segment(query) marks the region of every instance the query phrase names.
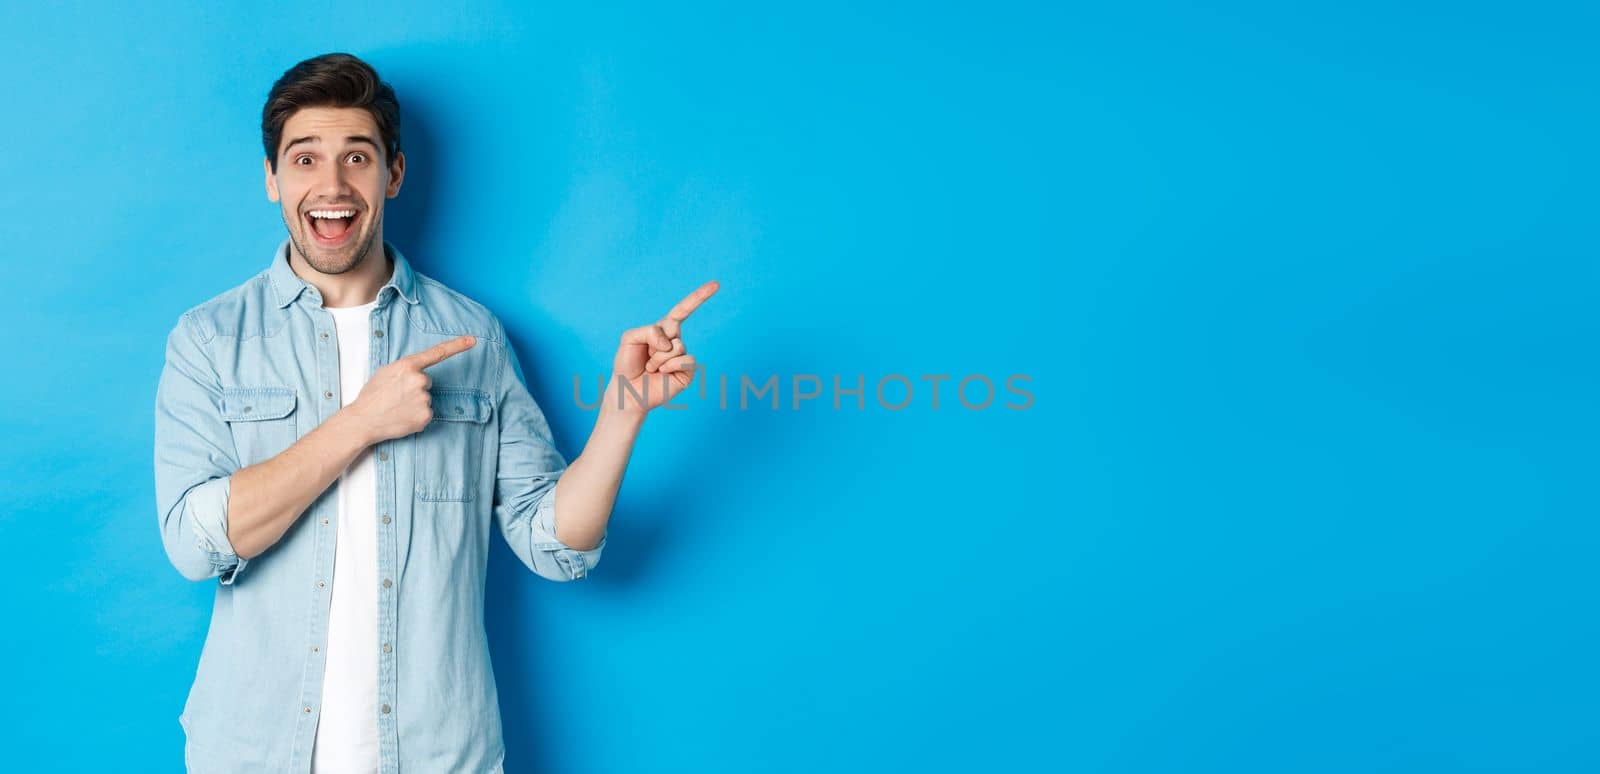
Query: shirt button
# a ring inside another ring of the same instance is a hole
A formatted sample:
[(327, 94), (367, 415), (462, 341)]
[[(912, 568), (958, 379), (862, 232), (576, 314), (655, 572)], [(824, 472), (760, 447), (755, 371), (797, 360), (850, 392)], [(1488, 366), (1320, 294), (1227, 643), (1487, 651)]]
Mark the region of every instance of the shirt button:
[(383, 331), (381, 330), (375, 330), (374, 332), (374, 336), (380, 339), (383, 335)]
[(392, 587), (392, 583), (391, 579), (384, 578), (381, 584), (386, 588)]
[(384, 514), (382, 517), (382, 522), (385, 524), (389, 524), (391, 521), (390, 515)]
[(325, 517), (321, 519), (321, 523), (324, 525), (328, 525), (329, 523), (329, 519)]
[(304, 707), (304, 712), (306, 713), (310, 713), (313, 709), (309, 706), (305, 706), (307, 707)]
[(389, 458), (385, 451), (379, 451), (378, 455), (379, 461), (385, 461)]
[(333, 395), (330, 391), (324, 391), (323, 395), (324, 395), (325, 398), (330, 399), (334, 396)]
[(387, 653), (392, 652), (391, 644), (385, 642), (382, 647), (384, 652)]
[(319, 652), (319, 646), (312, 646), (312, 650), (314, 653)]
[(384, 714), (388, 714), (392, 711), (388, 704), (383, 704), (381, 709)]
[(319, 589), (320, 588), (324, 587), (325, 585), (324, 581), (320, 580), (318, 580), (317, 582), (316, 580), (316, 585)]
[(324, 331), (319, 334), (320, 339), (326, 341), (329, 337), (327, 332)]
[(250, 413), (254, 407), (249, 406), (244, 406), (241, 413)]

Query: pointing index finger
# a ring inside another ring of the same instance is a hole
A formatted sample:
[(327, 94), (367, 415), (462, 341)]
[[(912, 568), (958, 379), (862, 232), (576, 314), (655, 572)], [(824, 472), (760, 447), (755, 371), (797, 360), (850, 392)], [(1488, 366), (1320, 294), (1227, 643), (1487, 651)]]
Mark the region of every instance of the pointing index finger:
[(421, 368), (426, 368), (437, 364), (450, 357), (472, 348), (476, 342), (475, 336), (463, 335), (456, 338), (436, 345), (406, 357)]
[(707, 282), (680, 301), (667, 313), (666, 318), (676, 321), (683, 322), (703, 302), (717, 291), (720, 286), (717, 281), (713, 280)]

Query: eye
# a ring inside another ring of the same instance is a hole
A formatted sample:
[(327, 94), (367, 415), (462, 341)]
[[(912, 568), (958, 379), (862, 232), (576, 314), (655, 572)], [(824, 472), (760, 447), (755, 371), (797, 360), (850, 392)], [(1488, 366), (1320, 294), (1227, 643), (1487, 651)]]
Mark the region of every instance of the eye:
[(365, 154), (361, 152), (356, 152), (349, 155), (353, 163), (363, 163), (367, 160)]
[(301, 155), (295, 159), (295, 164), (300, 165), (305, 165), (302, 162), (310, 160), (312, 157), (308, 155)]

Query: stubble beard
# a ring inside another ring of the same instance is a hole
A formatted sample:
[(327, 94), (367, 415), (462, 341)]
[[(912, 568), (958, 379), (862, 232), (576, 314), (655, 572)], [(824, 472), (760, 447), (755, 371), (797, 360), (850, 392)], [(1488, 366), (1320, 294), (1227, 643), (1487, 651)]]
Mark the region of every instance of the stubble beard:
[[(363, 225), (367, 230), (367, 236), (359, 248), (346, 263), (330, 263), (314, 258), (312, 253), (306, 249), (307, 245), (301, 240), (301, 232), (285, 223), (291, 242), (303, 261), (321, 274), (330, 275), (343, 274), (359, 266), (368, 254), (379, 231), (382, 215), (380, 211), (375, 222)], [(310, 228), (303, 224), (303, 219), (297, 214), (303, 228)], [(312, 239), (311, 235), (305, 235), (306, 240)]]

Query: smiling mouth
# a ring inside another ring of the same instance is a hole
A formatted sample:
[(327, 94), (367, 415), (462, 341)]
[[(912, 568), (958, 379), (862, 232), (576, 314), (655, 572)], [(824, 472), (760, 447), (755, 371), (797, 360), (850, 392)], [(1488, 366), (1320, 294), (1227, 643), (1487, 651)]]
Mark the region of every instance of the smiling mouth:
[(333, 246), (345, 243), (354, 232), (356, 223), (363, 214), (359, 209), (347, 207), (316, 208), (308, 211), (304, 216), (307, 222), (307, 226), (318, 243), (328, 246)]

